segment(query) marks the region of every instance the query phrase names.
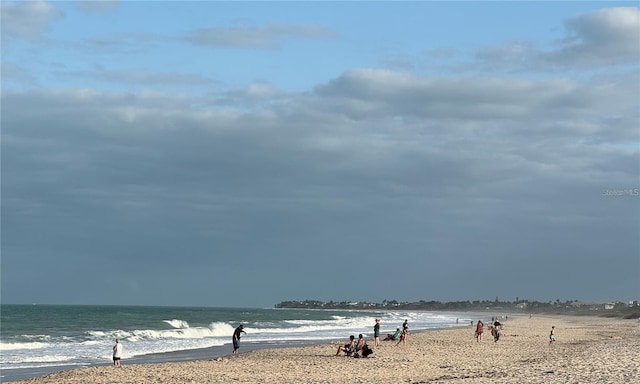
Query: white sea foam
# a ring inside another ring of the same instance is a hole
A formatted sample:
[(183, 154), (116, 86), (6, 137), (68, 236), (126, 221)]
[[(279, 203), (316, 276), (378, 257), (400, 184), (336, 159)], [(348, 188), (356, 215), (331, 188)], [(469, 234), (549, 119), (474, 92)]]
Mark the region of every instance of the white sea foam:
[(67, 355), (53, 354), (51, 355), (44, 355), (34, 356), (32, 355), (22, 359), (17, 359), (16, 357), (12, 357), (3, 362), (10, 363), (32, 364), (34, 363), (58, 363), (62, 362), (71, 361), (78, 357), (74, 355)]
[(189, 328), (189, 325), (186, 321), (182, 320), (175, 319), (171, 320), (164, 320), (164, 322), (170, 325), (175, 328), (182, 329)]
[(209, 324), (209, 328), (211, 331), (211, 335), (215, 337), (231, 337), (235, 328), (229, 324), (228, 323), (218, 322), (213, 322)]
[(285, 343), (345, 339), (351, 334), (364, 334), (367, 338), (371, 337), (376, 318), (381, 319), (381, 334), (390, 333), (400, 326), (404, 320), (409, 320), (410, 330), (416, 330), (455, 326), (455, 317), (460, 317), (460, 324), (468, 324), (469, 320), (457, 314), (393, 311), (395, 312), (371, 312), (353, 311), (353, 317), (348, 310), (345, 315), (337, 315), (329, 311), (324, 318), (314, 312), (315, 319), (283, 319), (252, 321), (213, 321), (206, 325), (197, 323), (189, 324), (186, 318), (171, 318), (159, 321), (157, 329), (136, 329), (132, 330), (112, 329), (96, 329), (82, 332), (74, 336), (22, 335), (20, 340), (33, 340), (33, 342), (0, 342), (0, 366), (3, 370), (24, 367), (34, 367), (57, 365), (76, 365), (109, 364), (111, 360), (111, 349), (116, 338), (122, 339), (124, 346), (124, 358), (160, 353), (207, 348), (229, 344), (235, 327), (241, 322), (245, 324), (246, 335), (241, 336), (244, 343)]
[(23, 350), (41, 349), (47, 346), (47, 343), (36, 342), (20, 343), (6, 343), (2, 342), (0, 345), (0, 350), (4, 351), (15, 350)]

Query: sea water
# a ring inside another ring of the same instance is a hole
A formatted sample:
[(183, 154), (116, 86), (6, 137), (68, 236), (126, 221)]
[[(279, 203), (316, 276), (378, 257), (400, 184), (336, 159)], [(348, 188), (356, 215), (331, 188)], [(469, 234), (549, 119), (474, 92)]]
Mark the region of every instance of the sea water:
[(380, 319), (382, 337), (400, 327), (404, 320), (408, 320), (411, 332), (469, 325), (471, 320), (477, 320), (473, 314), (457, 313), (383, 310), (336, 310), (212, 308), (116, 306), (2, 305), (0, 309), (0, 378), (3, 382), (30, 377), (74, 367), (110, 364), (115, 338), (120, 339), (124, 347), (123, 362), (173, 361), (179, 358), (188, 359), (223, 356), (231, 352), (231, 340), (234, 328), (243, 323), (246, 334), (241, 337), (241, 352), (249, 349), (307, 344), (347, 339), (349, 335), (362, 333), (366, 338), (372, 338), (375, 319)]

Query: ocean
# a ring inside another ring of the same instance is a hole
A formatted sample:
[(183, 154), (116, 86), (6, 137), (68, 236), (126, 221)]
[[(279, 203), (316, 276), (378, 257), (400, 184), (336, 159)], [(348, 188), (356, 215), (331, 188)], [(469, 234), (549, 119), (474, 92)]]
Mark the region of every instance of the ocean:
[(247, 334), (241, 338), (240, 352), (258, 348), (270, 348), (346, 340), (349, 335), (362, 333), (367, 338), (372, 338), (375, 319), (380, 319), (382, 337), (400, 327), (404, 320), (408, 320), (411, 331), (421, 331), (459, 326), (468, 326), (472, 320), (486, 319), (470, 313), (425, 312), (415, 311), (369, 310), (256, 309), (226, 308), (116, 306), (28, 305), (0, 305), (0, 381), (5, 382), (28, 378), (75, 367), (112, 364), (112, 348), (117, 337), (123, 344), (123, 364), (188, 360), (220, 357), (232, 353), (231, 340), (234, 328), (243, 323)]

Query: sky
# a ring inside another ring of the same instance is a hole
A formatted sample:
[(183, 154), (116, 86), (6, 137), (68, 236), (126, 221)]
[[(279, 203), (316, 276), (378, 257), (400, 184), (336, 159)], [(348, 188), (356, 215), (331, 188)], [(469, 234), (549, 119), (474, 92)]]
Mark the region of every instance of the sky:
[(606, 302), (640, 300), (640, 14), (637, 2), (194, 2), (112, 1), (88, 2), (1, 1), (1, 303), (154, 305), (233, 307), (270, 307), (284, 300), (399, 301), (517, 300)]

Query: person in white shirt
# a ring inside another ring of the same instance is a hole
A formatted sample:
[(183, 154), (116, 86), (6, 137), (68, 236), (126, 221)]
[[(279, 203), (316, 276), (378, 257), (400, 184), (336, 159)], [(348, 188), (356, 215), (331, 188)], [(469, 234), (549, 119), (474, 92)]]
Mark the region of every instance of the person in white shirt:
[(119, 339), (116, 339), (116, 343), (113, 347), (113, 362), (114, 366), (119, 367), (123, 349), (122, 345), (119, 341)]

